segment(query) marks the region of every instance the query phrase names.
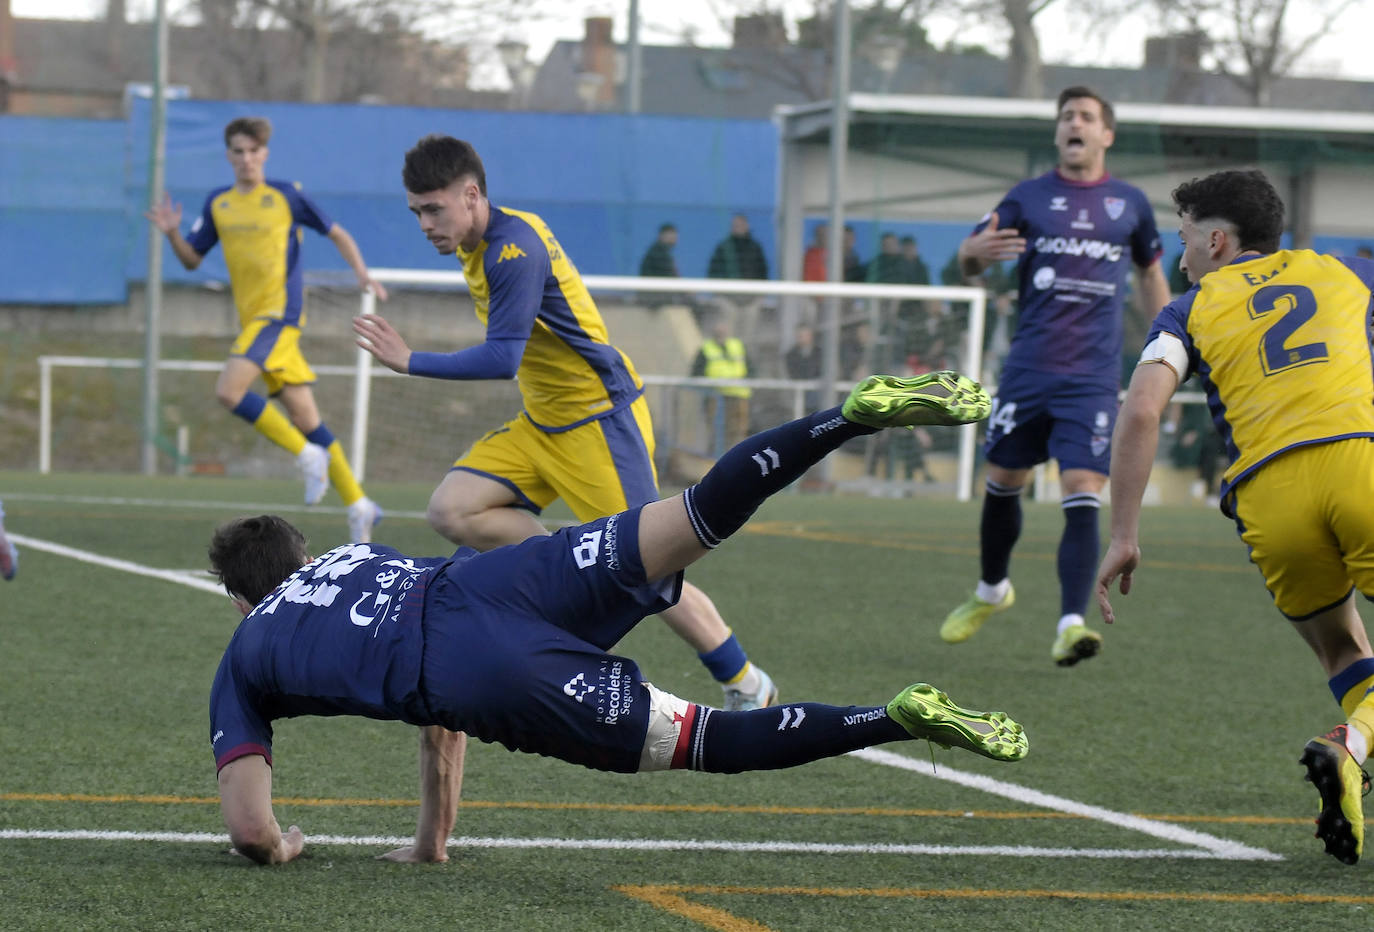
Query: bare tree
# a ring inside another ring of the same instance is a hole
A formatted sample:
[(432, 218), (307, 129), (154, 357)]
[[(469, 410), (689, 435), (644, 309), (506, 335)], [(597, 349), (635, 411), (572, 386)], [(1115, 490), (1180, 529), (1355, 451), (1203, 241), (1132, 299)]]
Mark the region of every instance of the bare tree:
[(1255, 106), (1270, 105), (1275, 82), (1290, 73), (1296, 64), (1324, 34), (1331, 31), (1344, 12), (1352, 7), (1357, 0), (1310, 0), (1306, 7), (1309, 15), (1302, 28), (1294, 29), (1291, 24), (1292, 3), (1288, 0), (1153, 0), (1165, 26), (1176, 32), (1194, 32), (1208, 37), (1206, 54), (1209, 64), (1241, 87)]
[(540, 0), (508, 0), (499, 7), (481, 0), (188, 0), (178, 19), (204, 27), (206, 39), (198, 68), (212, 71), (215, 84), (236, 95), (317, 102), (371, 95), (395, 98), (397, 90), (412, 95), (434, 86), (452, 86), (457, 69), (465, 82), (467, 62), (466, 47), (474, 41), (498, 34), (511, 23), (537, 14)]

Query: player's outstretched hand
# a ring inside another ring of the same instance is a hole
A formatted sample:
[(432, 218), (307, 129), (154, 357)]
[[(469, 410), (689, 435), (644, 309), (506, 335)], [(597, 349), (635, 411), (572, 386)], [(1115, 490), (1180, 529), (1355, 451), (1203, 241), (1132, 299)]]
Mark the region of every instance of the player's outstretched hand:
[(1114, 612), (1109, 599), (1111, 584), (1120, 576), (1120, 592), (1124, 595), (1129, 594), (1133, 580), (1133, 572), (1139, 565), (1141, 554), (1139, 546), (1133, 543), (1126, 543), (1112, 540), (1098, 570), (1096, 586), (1096, 595), (1099, 608), (1105, 623), (1112, 624), (1115, 619)]
[(999, 228), (997, 211), (992, 211), (989, 216), (989, 222), (983, 229), (969, 238), (964, 246), (963, 254), (976, 258), (987, 264), (1015, 259), (1026, 250), (1026, 240), (1015, 227)]
[(441, 863), (449, 861), (446, 850), (432, 855), (423, 855), (415, 845), (408, 845), (375, 857), (376, 859), (402, 863)]
[(356, 344), (370, 353), (379, 361), (394, 371), (404, 374), (409, 372), (410, 349), (398, 332), (381, 315), (371, 314), (363, 314), (353, 319), (353, 329), (357, 337)]
[(158, 230), (165, 235), (178, 229), (182, 218), (182, 205), (173, 202), (168, 193), (164, 192), (161, 200), (150, 209), (144, 212), (144, 216), (151, 221)]

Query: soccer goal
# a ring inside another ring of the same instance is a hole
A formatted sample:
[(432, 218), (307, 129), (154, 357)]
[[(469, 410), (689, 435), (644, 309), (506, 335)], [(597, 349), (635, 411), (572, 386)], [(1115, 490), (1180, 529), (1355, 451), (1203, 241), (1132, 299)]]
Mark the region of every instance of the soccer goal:
[[(871, 373), (913, 374), (947, 367), (981, 375), (990, 383), (996, 358), (984, 359), (985, 294), (980, 288), (584, 276), (608, 327), (610, 340), (630, 356), (646, 385), (655, 425), (656, 461), (665, 487), (691, 483), (744, 431), (758, 430), (842, 400), (857, 379)], [(303, 348), (317, 374), (316, 396), (328, 424), (345, 445), (358, 475), (382, 480), (436, 482), (469, 445), (519, 413), (522, 404), (514, 381), (450, 381), (399, 376), (354, 346), (349, 321), (358, 312), (381, 312), (416, 350), (450, 351), (480, 342), (485, 337), (460, 271), (372, 269), (390, 293), (388, 302), (339, 283), (316, 279), (308, 288)], [(128, 456), (104, 454), (101, 469), (137, 470), (138, 402), (143, 360), (49, 355), (40, 359), (40, 470), (89, 468), (83, 449), (129, 450)], [(970, 499), (978, 426), (885, 432), (851, 442), (798, 485), (813, 489), (897, 497), (923, 495)], [(230, 426), (212, 391), (221, 360), (161, 360), (160, 424), (164, 449), (183, 470), (261, 476), (293, 476), (294, 463), (253, 431)], [(746, 345), (752, 376), (736, 381), (692, 375), (696, 351), (719, 324)]]

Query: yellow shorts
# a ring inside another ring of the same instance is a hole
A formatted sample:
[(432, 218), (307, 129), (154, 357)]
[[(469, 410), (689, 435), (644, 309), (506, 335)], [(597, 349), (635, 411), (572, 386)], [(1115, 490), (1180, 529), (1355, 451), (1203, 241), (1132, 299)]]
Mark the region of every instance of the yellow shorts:
[(1291, 620), (1300, 621), (1340, 603), (1350, 594), (1352, 586), (1367, 596), (1374, 596), (1374, 470), (1374, 443), (1367, 439), (1352, 439), (1299, 447), (1276, 457), (1239, 484), (1234, 493), (1234, 510), (1243, 541), (1249, 546), (1251, 559), (1259, 568), (1278, 610)]
[(261, 369), (270, 395), (275, 395), (288, 385), (311, 384), (316, 381), (316, 376), (299, 349), (300, 328), (272, 318), (255, 318), (247, 323), (231, 348), (230, 355), (245, 358), (253, 362)]
[(653, 501), (658, 498), (652, 424), (646, 399), (642, 396), (631, 405), (602, 418), (562, 432), (545, 432), (535, 427), (523, 414), (478, 440), (453, 466), (496, 480), (511, 489), (517, 497), (517, 505), (538, 513), (560, 496), (568, 504), (579, 521), (588, 521)]

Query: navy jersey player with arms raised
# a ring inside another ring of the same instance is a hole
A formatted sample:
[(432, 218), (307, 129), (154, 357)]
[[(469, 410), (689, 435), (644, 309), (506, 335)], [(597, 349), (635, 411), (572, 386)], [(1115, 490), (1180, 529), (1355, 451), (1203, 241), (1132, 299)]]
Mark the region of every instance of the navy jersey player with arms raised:
[(1015, 595), (1009, 576), (1011, 554), (1021, 530), (1021, 497), (1033, 468), (1053, 457), (1059, 465), (1065, 526), (1056, 558), (1061, 592), (1060, 618), (1050, 657), (1064, 667), (1097, 654), (1102, 638), (1084, 623), (1099, 547), (1098, 498), (1107, 478), (1120, 379), (1124, 308), (1129, 272), (1138, 269), (1141, 298), (1151, 316), (1170, 299), (1169, 289), (1159, 261), (1161, 248), (1152, 210), (1144, 192), (1107, 174), (1104, 155), (1114, 140), (1115, 117), (1110, 103), (1088, 87), (1069, 87), (1059, 95), (1055, 140), (1059, 163), (1053, 171), (1017, 184), (961, 244), (958, 255), (964, 276), (977, 277), (992, 263), (1015, 258), (1019, 289), (1018, 325), (1001, 373), (986, 438), (987, 479), (980, 526), (980, 579), (973, 595), (948, 615), (939, 632), (948, 644), (971, 638), (992, 614), (1011, 607)]
[[(210, 548), (211, 565), (245, 617), (225, 651), (212, 688), (210, 732), (225, 822), (237, 850), (262, 864), (292, 860), (305, 844), (299, 827), (281, 832), (271, 800), (272, 720), (299, 715), (356, 715), (446, 729), (600, 770), (630, 772), (688, 769), (726, 773), (788, 767), (884, 742), (920, 737), (1006, 762), (1024, 758), (1028, 746), (1022, 728), (1002, 714), (963, 710), (935, 687), (915, 683), (884, 706), (837, 706), (804, 702), (744, 711), (723, 711), (683, 701), (646, 681), (634, 661), (608, 652), (644, 616), (665, 609), (682, 593), (682, 570), (737, 531), (767, 496), (782, 490), (846, 440), (892, 426), (968, 423), (986, 417), (991, 402), (977, 383), (950, 371), (910, 378), (873, 376), (856, 386), (844, 405), (760, 433), (727, 451), (698, 484), (679, 495), (481, 554), (467, 547), (443, 558), (414, 558), (369, 543), (340, 547), (309, 563), (301, 532), (274, 515), (239, 519), (217, 529)], [(414, 843), (385, 856), (404, 862), (445, 861), (457, 802), (443, 797), (454, 788), (435, 774), (462, 759), (430, 760), (441, 748), (422, 750), (420, 822)]]

